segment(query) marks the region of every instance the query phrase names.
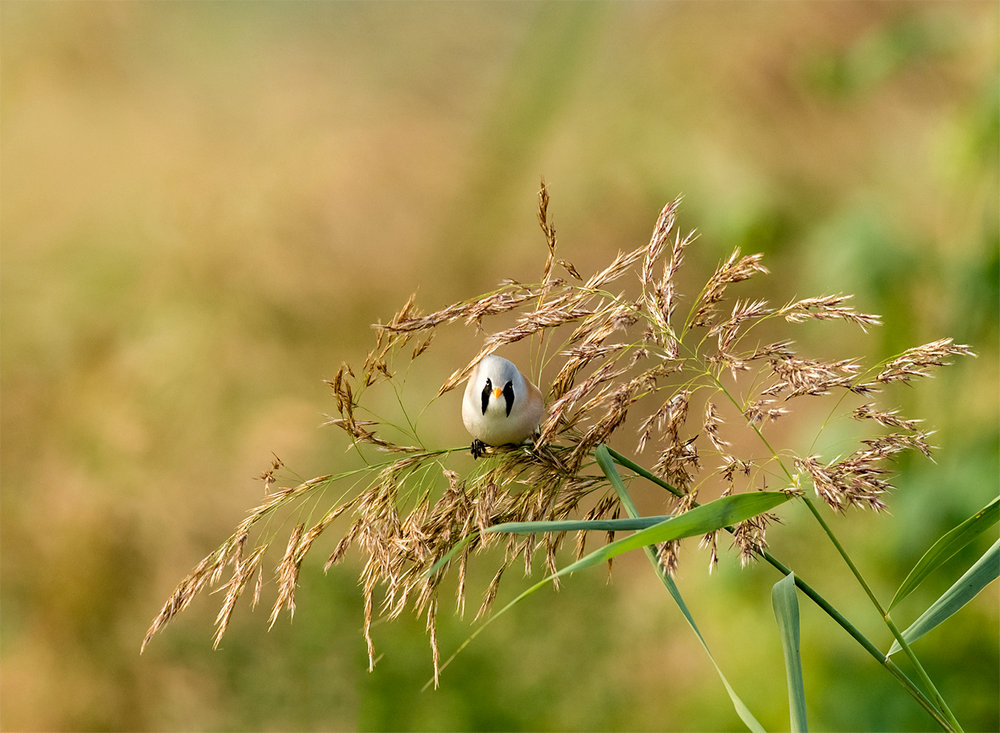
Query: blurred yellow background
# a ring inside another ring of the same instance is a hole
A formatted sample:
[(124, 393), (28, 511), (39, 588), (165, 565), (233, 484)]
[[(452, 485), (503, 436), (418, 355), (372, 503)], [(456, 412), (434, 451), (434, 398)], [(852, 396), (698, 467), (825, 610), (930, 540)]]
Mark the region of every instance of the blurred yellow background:
[[(980, 353), (893, 399), (937, 429), (938, 461), (904, 460), (889, 516), (854, 513), (833, 522), (886, 599), (931, 541), (994, 497), (997, 489), (998, 8), (996, 2), (287, 3), (19, 2), (0, 3), (0, 234), (2, 245), (2, 560), (0, 726), (8, 730), (727, 730), (741, 727), (717, 678), (676, 609), (639, 558), (622, 558), (610, 583), (602, 571), (581, 574), (523, 604), (480, 636), (445, 673), (440, 691), (420, 692), (432, 669), (421, 622), (408, 618), (375, 628), (380, 664), (367, 673), (356, 556), (323, 577), (321, 550), (304, 567), (296, 617), (266, 633), (266, 609), (240, 609), (219, 651), (210, 648), (218, 596), (201, 598), (138, 655), (142, 634), (177, 581), (257, 503), (272, 451), (301, 477), (336, 470), (346, 444), (337, 429), (319, 427), (333, 403), (324, 383), (344, 360), (360, 363), (373, 339), (369, 324), (389, 318), (415, 289), (425, 311), (486, 291), (504, 277), (535, 280), (545, 259), (534, 197), (544, 174), (563, 253), (586, 273), (647, 240), (660, 207), (683, 192), (679, 228), (703, 233), (688, 255), (688, 277), (704, 279), (735, 246), (764, 253), (772, 275), (756, 281), (756, 294), (776, 302), (825, 293), (855, 292), (857, 309), (882, 314), (886, 325), (865, 337), (842, 327), (804, 331), (803, 344), (872, 360), (948, 335)], [(766, 727), (787, 727), (784, 671), (767, 590), (777, 578), (765, 567), (741, 571), (730, 552), (709, 579), (705, 554), (690, 547), (681, 559), (680, 586), (730, 681)], [(810, 723), (818, 730), (925, 730), (933, 723), (843, 632), (803, 603), (803, 652)], [(997, 592), (994, 586), (915, 648), (968, 730), (997, 729)], [(807, 577), (885, 647), (888, 639), (847, 575), (805, 518), (791, 510), (770, 537), (776, 556), (795, 557)], [(984, 539), (929, 581), (899, 612), (905, 624), (990, 544)], [(428, 352), (428, 369), (444, 378), (479, 348), (478, 334), (457, 335), (463, 353)], [(439, 637), (448, 654), (474, 627), (444, 612)], [(462, 437), (455, 400), (455, 426), (440, 427), (445, 444)], [(485, 589), (487, 567), (471, 593)], [(512, 576), (506, 598), (523, 584)]]

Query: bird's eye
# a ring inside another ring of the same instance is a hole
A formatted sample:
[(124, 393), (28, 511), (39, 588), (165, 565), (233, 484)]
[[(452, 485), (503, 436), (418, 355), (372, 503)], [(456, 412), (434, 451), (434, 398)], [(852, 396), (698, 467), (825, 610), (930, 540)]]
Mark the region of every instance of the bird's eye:
[(506, 414), (508, 418), (511, 413), (514, 402), (515, 396), (511, 380), (510, 382), (509, 380), (503, 388), (503, 393), (506, 404)]
[(482, 411), (485, 416), (488, 408), (490, 396), (492, 392), (492, 385), (491, 380), (487, 378), (481, 395), (482, 403)]

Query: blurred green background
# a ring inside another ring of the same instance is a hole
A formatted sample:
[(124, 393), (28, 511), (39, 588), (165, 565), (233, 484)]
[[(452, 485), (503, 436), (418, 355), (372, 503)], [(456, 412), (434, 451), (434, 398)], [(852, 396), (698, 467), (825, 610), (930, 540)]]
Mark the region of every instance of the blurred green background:
[[(367, 673), (356, 555), (324, 577), (320, 549), (303, 570), (296, 617), (266, 633), (266, 610), (240, 609), (219, 651), (211, 650), (212, 622), (221, 597), (202, 597), (138, 655), (144, 630), (176, 583), (259, 499), (272, 451), (302, 477), (337, 469), (345, 446), (338, 430), (319, 426), (333, 404), (324, 383), (343, 361), (361, 362), (373, 336), (368, 324), (389, 317), (414, 289), (427, 310), (479, 293), (505, 277), (533, 280), (545, 258), (534, 214), (539, 176), (546, 177), (563, 253), (585, 273), (646, 240), (661, 206), (683, 192), (679, 227), (703, 232), (688, 254), (687, 277), (702, 282), (734, 246), (765, 253), (772, 275), (741, 291), (773, 301), (845, 291), (887, 324), (864, 338), (842, 326), (800, 330), (803, 348), (878, 361), (908, 346), (950, 335), (978, 351), (932, 380), (885, 397), (936, 429), (937, 461), (904, 460), (888, 516), (854, 512), (832, 521), (884, 599), (934, 539), (997, 493), (998, 5), (991, 2), (279, 3), (4, 2), (0, 6), (0, 194), (2, 198), (2, 595), (0, 723), (5, 730), (723, 730), (741, 728), (717, 678), (678, 612), (639, 556), (622, 558), (611, 581), (599, 570), (570, 578), (559, 593), (541, 592), (490, 627), (445, 672), (441, 690), (420, 692), (432, 669), (422, 623), (408, 618), (374, 629), (382, 660)], [(729, 679), (766, 727), (787, 728), (784, 671), (768, 593), (776, 576), (766, 568), (741, 569), (730, 552), (710, 578), (705, 554), (691, 546), (683, 553), (679, 584)], [(926, 730), (934, 724), (842, 631), (803, 603), (803, 651), (810, 722), (816, 730)], [(997, 730), (997, 594), (995, 586), (915, 648), (967, 730)], [(806, 517), (792, 508), (769, 537), (776, 556), (795, 558), (801, 573), (886, 647), (889, 637)], [(985, 537), (923, 586), (896, 614), (905, 625), (993, 541)], [(472, 329), (455, 337), (463, 353), (433, 350), (424, 359), (441, 380), (479, 348)], [(442, 606), (440, 637), (446, 655), (474, 628)], [(485, 559), (469, 584), (474, 599), (493, 572)], [(523, 584), (512, 573), (501, 595), (509, 599)], [(445, 445), (462, 432), (444, 425)]]

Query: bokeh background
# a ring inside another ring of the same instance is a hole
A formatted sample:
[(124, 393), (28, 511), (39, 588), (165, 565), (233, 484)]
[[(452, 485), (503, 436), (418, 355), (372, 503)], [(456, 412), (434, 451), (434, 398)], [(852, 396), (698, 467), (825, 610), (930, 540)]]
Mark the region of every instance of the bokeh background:
[[(798, 331), (803, 347), (874, 360), (946, 335), (973, 346), (979, 354), (890, 399), (936, 428), (937, 462), (903, 460), (889, 515), (850, 514), (832, 521), (884, 599), (934, 539), (997, 493), (998, 6), (991, 2), (279, 3), (25, 2), (0, 3), (0, 194), (2, 198), (2, 672), (0, 724), (6, 730), (726, 730), (741, 728), (715, 673), (642, 557), (621, 559), (611, 580), (600, 570), (572, 577), (558, 593), (541, 592), (493, 624), (446, 670), (441, 690), (420, 691), (432, 671), (422, 623), (409, 617), (375, 628), (380, 664), (367, 673), (356, 555), (324, 576), (321, 550), (304, 567), (296, 616), (266, 632), (266, 609), (240, 609), (219, 651), (210, 648), (218, 596), (201, 598), (138, 655), (146, 626), (179, 579), (262, 497), (257, 475), (277, 453), (292, 478), (337, 470), (346, 446), (338, 430), (320, 425), (333, 404), (325, 384), (344, 360), (360, 363), (372, 342), (371, 323), (388, 318), (414, 290), (426, 311), (486, 290), (503, 278), (537, 279), (545, 256), (534, 214), (539, 177), (546, 177), (563, 254), (587, 272), (647, 239), (661, 205), (683, 192), (679, 227), (702, 232), (687, 258), (692, 283), (705, 278), (734, 247), (763, 252), (773, 274), (742, 291), (780, 302), (799, 296), (850, 292), (860, 310), (882, 314), (886, 325), (866, 336), (838, 325)], [(691, 546), (677, 580), (725, 672), (766, 727), (788, 726), (782, 657), (768, 597), (775, 575), (766, 568), (741, 570), (730, 553), (710, 578), (705, 554)], [(803, 603), (803, 652), (810, 721), (817, 730), (926, 730), (934, 724), (843, 632)], [(993, 586), (916, 648), (968, 730), (997, 730), (997, 591)], [(795, 558), (803, 574), (883, 645), (888, 636), (807, 518), (791, 508), (770, 538), (776, 556)], [(917, 591), (896, 616), (905, 624), (993, 541), (985, 537)], [(479, 347), (479, 335), (458, 329), (453, 346), (422, 357), (441, 380)], [(475, 627), (442, 611), (440, 637), (447, 654)], [(493, 569), (473, 567), (469, 593), (482, 592)], [(425, 428), (451, 442), (462, 433), (451, 425)], [(511, 576), (502, 592), (509, 599), (524, 583)]]

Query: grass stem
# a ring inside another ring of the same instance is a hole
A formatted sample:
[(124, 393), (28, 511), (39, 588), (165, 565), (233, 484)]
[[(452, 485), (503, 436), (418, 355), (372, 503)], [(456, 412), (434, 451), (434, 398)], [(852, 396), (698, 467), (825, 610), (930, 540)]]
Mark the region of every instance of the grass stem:
[(847, 565), (887, 627), (906, 654), (923, 683), (931, 693), (940, 709), (949, 721), (949, 729), (959, 731), (963, 730), (954, 715), (914, 653), (869, 585), (814, 503), (807, 496), (802, 499), (811, 513)]
[[(809, 585), (796, 572), (795, 583), (798, 588), (853, 638), (906, 689), (909, 694), (946, 730), (960, 733), (962, 729), (919, 664), (914, 664), (922, 680), (931, 689), (938, 706), (928, 699), (925, 693), (910, 680), (900, 668), (817, 591)], [(617, 451), (608, 448), (609, 453), (616, 462), (679, 497), (683, 496), (682, 492)], [(887, 617), (874, 595), (824, 521), (818, 516), (821, 526), (827, 527), (827, 533), (850, 566), (883, 617)], [(785, 576), (793, 571), (764, 550), (759, 550), (760, 557)], [(807, 497), (803, 497), (815, 516), (819, 513)], [(631, 515), (635, 508), (626, 506), (626, 510)], [(734, 529), (727, 527), (728, 532), (733, 533)]]

